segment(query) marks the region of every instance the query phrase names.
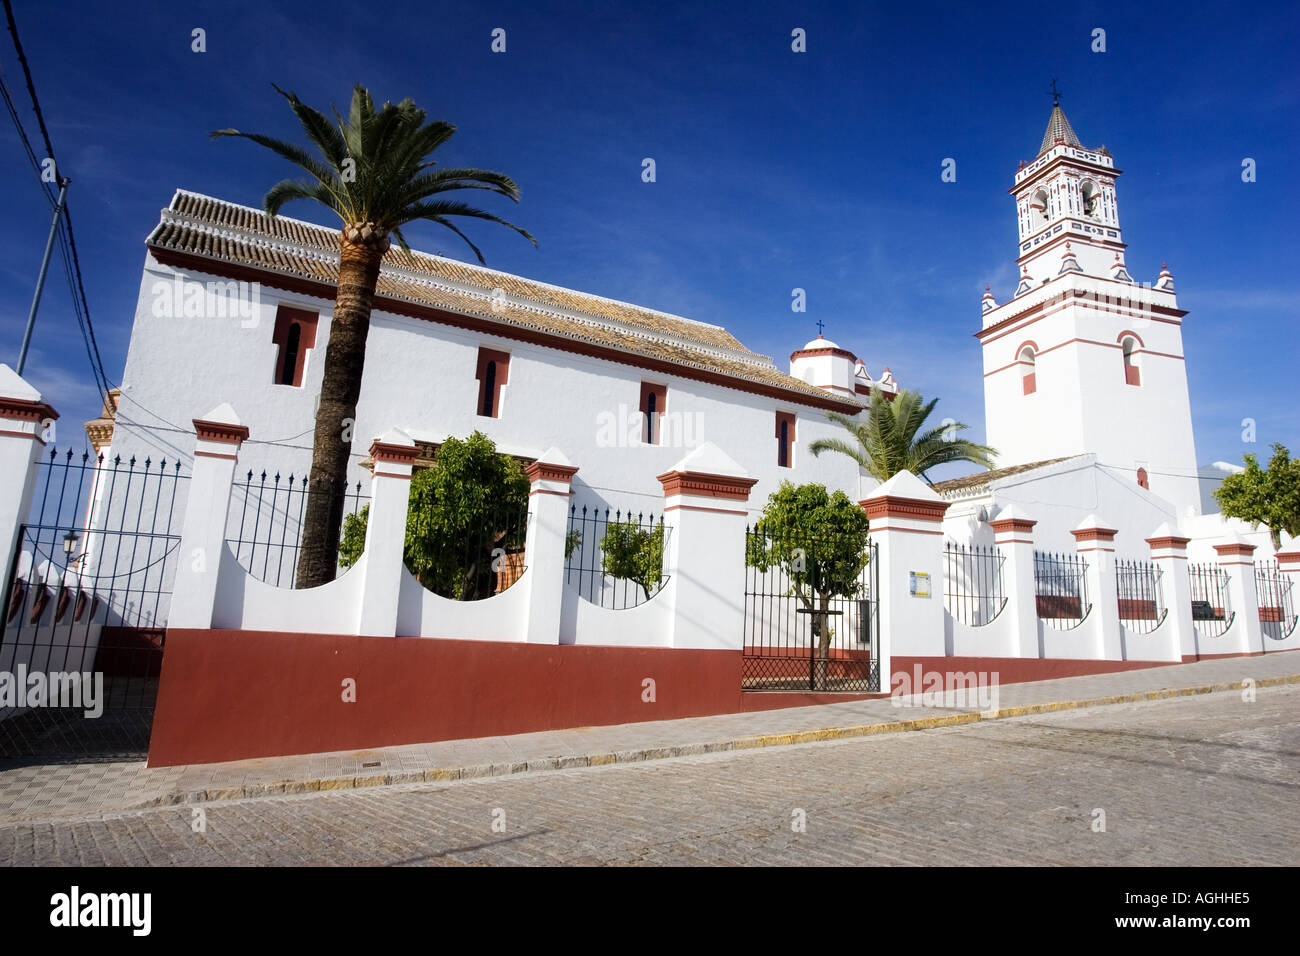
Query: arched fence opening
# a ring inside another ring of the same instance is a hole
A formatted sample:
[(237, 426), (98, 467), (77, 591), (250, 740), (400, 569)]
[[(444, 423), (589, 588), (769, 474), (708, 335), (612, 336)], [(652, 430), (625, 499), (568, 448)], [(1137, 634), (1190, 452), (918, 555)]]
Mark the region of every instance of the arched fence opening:
[(565, 540), (565, 581), (581, 598), (601, 607), (618, 610), (634, 607), (647, 602), (661, 591), (668, 579), (663, 570), (665, 552), (672, 529), (665, 525), (663, 515), (637, 511), (572, 505)]
[(1116, 565), (1116, 579), (1119, 617), (1125, 628), (1132, 632), (1144, 634), (1153, 632), (1165, 619), (1167, 612), (1162, 593), (1162, 571), (1151, 562), (1135, 560), (1117, 560)]
[(1078, 554), (1054, 554), (1034, 551), (1035, 598), (1038, 618), (1056, 630), (1067, 630), (1079, 626), (1092, 607), (1088, 600), (1086, 575), (1088, 563)]
[(996, 546), (963, 545), (946, 540), (944, 552), (945, 583), (944, 587), (945, 607), (955, 620), (975, 628), (989, 624), (1001, 613), (1007, 602), (1003, 586), (1002, 572), (1005, 558)]
[(1290, 576), (1281, 571), (1276, 561), (1255, 563), (1255, 578), (1261, 628), (1265, 636), (1274, 640), (1282, 640), (1290, 636), (1298, 622), (1294, 609)]
[(1202, 638), (1216, 638), (1222, 636), (1232, 624), (1235, 614), (1229, 605), (1228, 582), (1228, 572), (1217, 564), (1199, 563), (1189, 563), (1188, 567), (1191, 593), (1192, 616), (1193, 624), (1198, 636)]
[[(227, 522), (227, 542), (241, 567), (257, 580), (277, 587), (295, 588), (303, 523), (309, 498), (333, 492), (333, 482), (318, 481), (311, 485), (307, 474), (263, 469), (256, 471), (249, 469), (242, 479), (233, 482), (233, 497)], [(369, 500), (359, 481), (345, 486), (343, 493), (343, 515), (357, 515)]]

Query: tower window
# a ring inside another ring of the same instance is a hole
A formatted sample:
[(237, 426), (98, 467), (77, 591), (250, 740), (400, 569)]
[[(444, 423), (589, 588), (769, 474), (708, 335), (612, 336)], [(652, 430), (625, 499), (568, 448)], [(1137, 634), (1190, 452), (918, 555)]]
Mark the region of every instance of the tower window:
[(646, 444), (661, 444), (662, 440), (660, 424), (666, 409), (667, 386), (642, 382), (639, 409), (644, 417), (642, 441)]
[(278, 348), (276, 367), (273, 382), (277, 384), (298, 387), (302, 385), (307, 354), (314, 347), (318, 317), (316, 313), (303, 310), (282, 306), (278, 309), (273, 335), (273, 342)]
[(476, 413), (479, 417), (499, 418), (501, 411), (502, 389), (508, 383), (510, 354), (505, 352), (481, 347), (478, 353), (476, 375), (479, 385)]
[(778, 445), (777, 463), (780, 468), (793, 468), (794, 444), (796, 437), (796, 431), (795, 414), (776, 412), (776, 431), (775, 435)]
[(1133, 386), (1141, 386), (1140, 368), (1137, 363), (1136, 355), (1137, 343), (1133, 337), (1127, 337), (1122, 342), (1124, 370), (1126, 384)]
[(1139, 467), (1136, 472), (1138, 485), (1144, 489), (1149, 489), (1149, 479), (1147, 470), (1143, 467)]
[(1036, 230), (1047, 224), (1051, 220), (1050, 209), (1050, 202), (1048, 194), (1045, 190), (1040, 189), (1031, 199), (1031, 210), (1032, 228)]
[(1099, 193), (1095, 184), (1087, 180), (1082, 186), (1083, 211), (1085, 216), (1092, 218), (1099, 218), (1101, 210)]
[(1024, 346), (1018, 356), (1022, 378), (1023, 395), (1033, 394), (1036, 390), (1036, 355), (1033, 346)]

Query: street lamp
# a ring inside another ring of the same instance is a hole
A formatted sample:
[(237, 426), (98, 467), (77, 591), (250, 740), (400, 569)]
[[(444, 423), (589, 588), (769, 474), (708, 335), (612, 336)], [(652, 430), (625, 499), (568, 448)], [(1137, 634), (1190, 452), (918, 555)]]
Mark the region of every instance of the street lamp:
[(74, 530), (69, 530), (63, 538), (63, 549), (66, 557), (71, 560), (74, 553), (76, 551), (80, 535)]

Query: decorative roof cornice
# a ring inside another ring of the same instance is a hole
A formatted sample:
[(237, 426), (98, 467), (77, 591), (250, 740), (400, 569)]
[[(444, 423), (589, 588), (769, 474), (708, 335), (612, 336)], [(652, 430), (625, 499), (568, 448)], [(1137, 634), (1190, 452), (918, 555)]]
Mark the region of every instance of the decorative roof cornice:
[(251, 435), (248, 426), (240, 424), (194, 419), (193, 423), (198, 441), (208, 441), (239, 445)]
[(58, 419), (59, 415), (48, 403), (23, 399), (0, 397), (0, 418), (5, 418), (28, 421), (39, 422)]
[(524, 468), (525, 475), (529, 478), (530, 482), (549, 481), (570, 482), (579, 469), (578, 466), (567, 465), (544, 462), (539, 460), (531, 463)]
[(745, 477), (675, 470), (658, 475), (657, 479), (662, 483), (664, 496), (681, 495), (692, 495), (740, 501), (748, 501), (751, 489), (759, 480)]

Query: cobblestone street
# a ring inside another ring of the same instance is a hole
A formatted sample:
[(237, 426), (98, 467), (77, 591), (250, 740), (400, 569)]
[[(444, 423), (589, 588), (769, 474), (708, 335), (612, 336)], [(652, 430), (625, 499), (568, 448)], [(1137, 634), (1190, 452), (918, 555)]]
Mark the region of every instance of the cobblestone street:
[(0, 825), (0, 864), (237, 864), (483, 865), (488, 864), (974, 864), (1294, 865), (1300, 861), (1300, 750), (1297, 746), (1300, 686), (1261, 688), (1254, 703), (1235, 691), (1079, 710), (913, 733), (524, 775), (159, 808), (79, 820)]

